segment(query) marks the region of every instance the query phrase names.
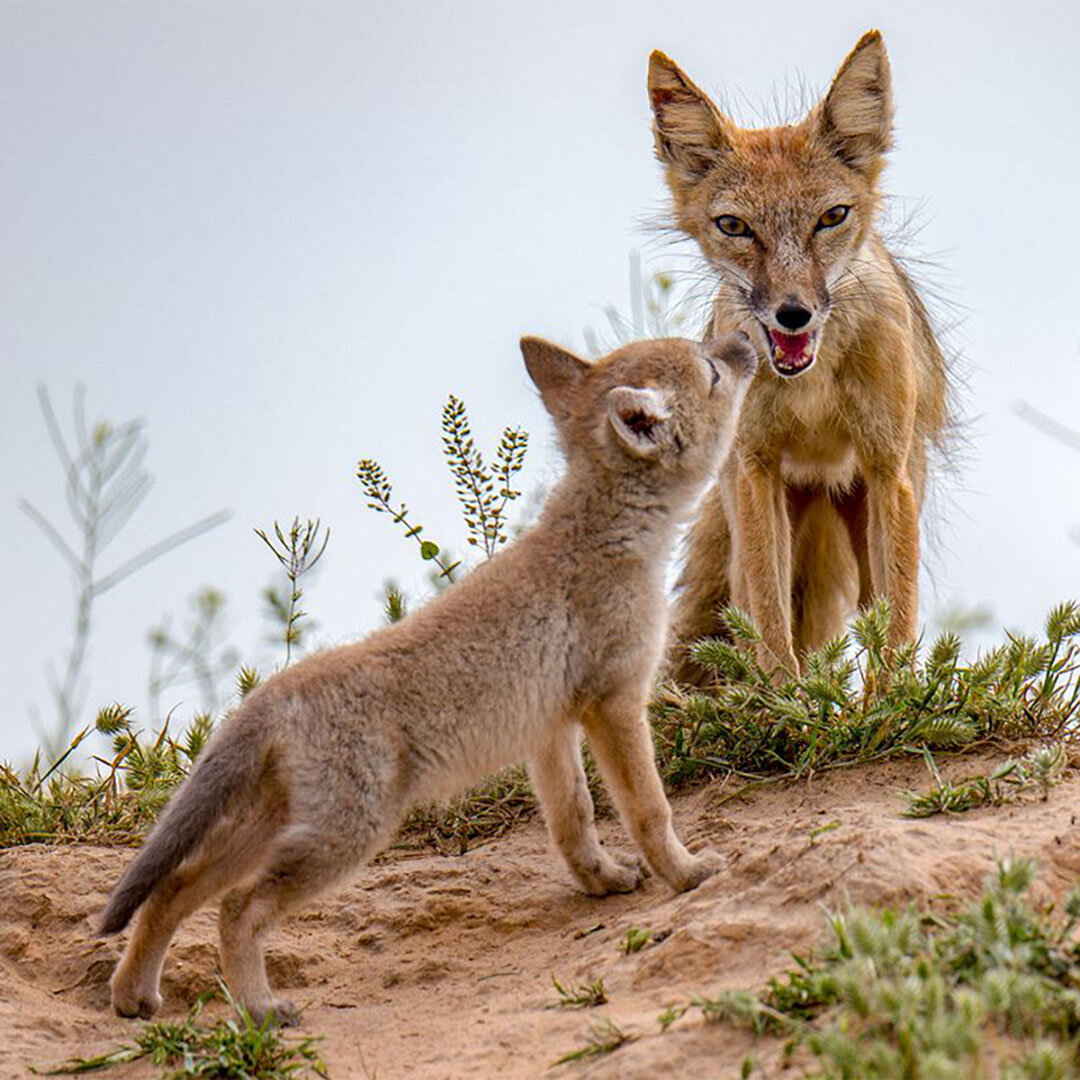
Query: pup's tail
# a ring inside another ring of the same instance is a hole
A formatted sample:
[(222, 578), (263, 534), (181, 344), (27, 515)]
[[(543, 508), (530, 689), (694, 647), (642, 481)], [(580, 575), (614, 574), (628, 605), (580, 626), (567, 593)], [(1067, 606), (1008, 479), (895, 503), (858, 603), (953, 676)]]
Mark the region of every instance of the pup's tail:
[(240, 795), (258, 782), (267, 741), (251, 715), (233, 716), (204, 751), (192, 773), (169, 803), (138, 854), (128, 867), (111, 894), (100, 924), (100, 935), (116, 934), (126, 926), (136, 911), (165, 877), (183, 861)]

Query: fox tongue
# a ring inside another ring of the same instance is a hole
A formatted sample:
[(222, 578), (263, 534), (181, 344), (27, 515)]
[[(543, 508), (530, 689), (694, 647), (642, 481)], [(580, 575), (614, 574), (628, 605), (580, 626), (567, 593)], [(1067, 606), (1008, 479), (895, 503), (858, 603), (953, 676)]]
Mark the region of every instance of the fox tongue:
[(780, 350), (786, 359), (793, 360), (798, 359), (805, 351), (810, 337), (809, 333), (795, 334), (787, 334), (771, 329), (770, 334), (774, 346)]

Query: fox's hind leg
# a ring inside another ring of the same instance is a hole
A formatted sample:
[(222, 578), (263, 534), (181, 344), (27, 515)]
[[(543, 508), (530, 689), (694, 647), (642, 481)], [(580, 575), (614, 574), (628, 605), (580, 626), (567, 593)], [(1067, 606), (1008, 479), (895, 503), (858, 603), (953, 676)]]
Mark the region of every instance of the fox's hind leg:
[[(300, 823), (292, 824), (278, 839), (260, 876), (223, 896), (219, 916), (220, 955), (225, 980), (236, 1000), (261, 1024), (271, 1013), (279, 1023), (292, 1023), (299, 1012), (290, 1000), (276, 998), (268, 982), (264, 951), (265, 940), (278, 919), (339, 880), (361, 862), (377, 853), (388, 841), (401, 818), (402, 799), (392, 798), (373, 785), (362, 801), (345, 815), (335, 813), (339, 808), (328, 798), (322, 815), (308, 806), (297, 815)], [(322, 795), (321, 789), (311, 793), (315, 800)]]
[(168, 947), (180, 923), (204, 904), (256, 870), (265, 855), (266, 845), (280, 823), (271, 815), (255, 815), (246, 820), (222, 827), (209, 837), (201, 852), (166, 877), (150, 896), (139, 911), (132, 934), (110, 981), (113, 1008), (121, 1016), (150, 1018), (161, 1005), (160, 974)]
[(582, 764), (580, 744), (581, 730), (578, 724), (566, 721), (558, 724), (540, 753), (528, 765), (535, 792), (542, 807), (552, 841), (565, 860), (574, 876), (586, 893), (593, 896), (632, 891), (640, 881), (642, 869), (637, 858), (612, 856), (600, 844), (595, 825), (593, 803)]

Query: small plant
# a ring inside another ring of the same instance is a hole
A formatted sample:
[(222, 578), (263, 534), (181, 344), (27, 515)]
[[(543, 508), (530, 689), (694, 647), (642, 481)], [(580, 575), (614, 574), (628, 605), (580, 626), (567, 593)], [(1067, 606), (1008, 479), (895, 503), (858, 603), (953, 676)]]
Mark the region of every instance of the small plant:
[(625, 955), (630, 955), (640, 951), (654, 940), (654, 936), (652, 930), (645, 928), (630, 927), (627, 931), (619, 946), (620, 951)]
[(602, 977), (588, 983), (583, 983), (576, 987), (564, 986), (552, 973), (551, 981), (558, 995), (558, 999), (547, 1007), (552, 1008), (590, 1008), (605, 1004), (608, 1000), (604, 987), (604, 981)]
[(627, 1043), (634, 1040), (636, 1036), (626, 1033), (608, 1018), (590, 1021), (585, 1044), (578, 1048), (565, 1054), (553, 1063), (553, 1067), (578, 1061), (587, 1060), (611, 1053)]
[(970, 778), (955, 784), (943, 781), (930, 751), (924, 748), (924, 757), (935, 783), (928, 791), (921, 793), (906, 792), (908, 804), (904, 812), (906, 817), (923, 818), (942, 813), (956, 813), (986, 806), (998, 806), (1018, 800), (1025, 793), (1037, 790), (1043, 799), (1048, 798), (1050, 789), (1060, 782), (1067, 763), (1067, 756), (1063, 744), (1058, 743), (1038, 747), (1019, 759), (1008, 759), (988, 774)]
[[(480, 549), (488, 559), (509, 539), (508, 506), (522, 494), (514, 488), (515, 478), (523, 468), (528, 445), (528, 433), (519, 428), (504, 428), (493, 463), (489, 465), (475, 444), (465, 404), (452, 394), (443, 409), (442, 424), (443, 453), (454, 483), (467, 531), (467, 544)], [(390, 515), (392, 522), (404, 529), (406, 538), (416, 541), (421, 558), (435, 566), (434, 584), (437, 590), (454, 583), (462, 564), (434, 541), (423, 537), (423, 526), (415, 521), (405, 502), (395, 503), (393, 488), (382, 467), (371, 458), (358, 462), (357, 475), (370, 510)], [(387, 585), (384, 597), (384, 613), (388, 621), (397, 621), (405, 612), (404, 598), (395, 586)]]
[(384, 586), (382, 598), (383, 602), (383, 613), (386, 623), (391, 624), (402, 620), (408, 614), (408, 605), (406, 597), (394, 581), (387, 581)]
[(294, 517), (286, 534), (277, 522), (273, 522), (274, 540), (261, 529), (254, 530), (274, 555), (281, 566), (289, 583), (289, 589), (284, 595), (271, 585), (263, 593), (272, 614), (282, 627), (281, 634), (286, 651), (285, 666), (290, 664), (293, 648), (301, 646), (304, 630), (299, 623), (307, 615), (299, 606), (303, 593), (299, 583), (302, 576), (312, 570), (324, 553), (331, 533), (328, 528), (320, 537), (321, 524), (319, 519), (305, 521), (302, 526), (298, 517)]
[(455, 573), (461, 565), (460, 561), (449, 560), (442, 558), (440, 546), (433, 541), (420, 538), (424, 526), (409, 522), (409, 510), (403, 501), (396, 509), (392, 503), (393, 489), (381, 466), (373, 460), (365, 459), (358, 463), (357, 472), (364, 494), (368, 500), (367, 506), (377, 512), (389, 514), (394, 524), (401, 525), (405, 530), (405, 536), (416, 541), (422, 559), (433, 563), (438, 569), (438, 578), (452, 584), (455, 580)]
[(828, 917), (829, 939), (815, 959), (795, 958), (798, 966), (757, 996), (739, 990), (693, 1000), (683, 1009), (698, 1008), (707, 1019), (740, 1023), (756, 1031), (785, 1035), (790, 1049), (803, 1045), (819, 1063), (821, 1077), (891, 1080), (933, 1076), (945, 1080), (990, 1080), (995, 1077), (1068, 1079), (1080, 1068), (1080, 948), (1075, 933), (1080, 917), (1080, 888), (1070, 893), (1060, 912), (1037, 910), (1027, 897), (1036, 873), (1031, 860), (1001, 860), (979, 897), (953, 916), (915, 910), (873, 912), (856, 908)]
[(24, 498), (18, 506), (36, 524), (72, 570), (75, 584), (75, 613), (72, 640), (61, 675), (47, 669), (57, 717), (52, 730), (41, 729), (45, 758), (54, 757), (70, 738), (83, 702), (83, 672), (90, 641), (96, 601), (147, 565), (227, 520), (230, 513), (222, 510), (168, 535), (105, 572), (100, 565), (104, 553), (123, 531), (150, 491), (153, 481), (143, 466), (148, 444), (142, 421), (133, 420), (116, 426), (103, 420), (91, 426), (87, 424), (84, 387), (76, 387), (74, 399), (74, 436), (72, 449), (61, 428), (44, 385), (38, 388), (39, 404), (55, 451), (64, 473), (68, 510), (78, 538), (69, 542), (41, 510)]
[(220, 993), (237, 1012), (240, 1019), (226, 1018), (209, 1025), (199, 1023), (205, 1005), (220, 994), (213, 990), (202, 995), (184, 1020), (177, 1022), (164, 1021), (146, 1024), (132, 1044), (94, 1058), (76, 1058), (51, 1068), (36, 1070), (43, 1075), (69, 1075), (119, 1066), (145, 1058), (163, 1070), (162, 1077), (243, 1078), (247, 1080), (283, 1080), (307, 1074), (326, 1076), (326, 1070), (315, 1049), (317, 1040), (310, 1038), (288, 1039), (275, 1027), (271, 1017), (258, 1026), (246, 1011), (235, 1002), (224, 985), (220, 983)]
[(149, 715), (153, 723), (159, 723), (161, 718), (160, 700), (166, 690), (185, 682), (193, 682), (197, 688), (201, 710), (213, 713), (221, 707), (222, 699), (220, 688), (222, 681), (236, 666), (238, 658), (235, 650), (222, 644), (225, 597), (218, 589), (203, 587), (189, 599), (190, 616), (188, 624), (181, 634), (175, 634), (168, 615), (148, 633), (151, 659), (148, 687)]
[(468, 532), (467, 543), (482, 549), (488, 559), (508, 540), (506, 512), (509, 503), (520, 497), (521, 492), (513, 489), (513, 480), (523, 467), (528, 444), (528, 434), (520, 428), (505, 429), (495, 455), (495, 467), (489, 467), (474, 442), (464, 402), (451, 395), (443, 411), (442, 422), (444, 453), (451, 473)]

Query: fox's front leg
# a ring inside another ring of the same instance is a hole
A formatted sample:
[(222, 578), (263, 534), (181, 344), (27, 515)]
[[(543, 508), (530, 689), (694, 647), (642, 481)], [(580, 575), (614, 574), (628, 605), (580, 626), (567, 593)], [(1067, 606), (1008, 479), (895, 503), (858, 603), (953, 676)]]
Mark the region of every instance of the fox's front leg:
[(914, 640), (917, 630), (919, 547), (918, 503), (906, 469), (868, 471), (866, 478), (868, 519), (867, 524), (869, 553), (874, 594), (889, 598), (892, 614), (889, 643), (894, 646)]
[(641, 880), (642, 870), (640, 863), (632, 857), (612, 857), (600, 844), (594, 821), (594, 808), (582, 764), (580, 743), (581, 729), (577, 723), (563, 722), (558, 725), (540, 751), (528, 765), (534, 790), (542, 807), (552, 841), (563, 857), (574, 876), (586, 893), (593, 896), (632, 891)]
[(676, 891), (685, 891), (693, 888), (721, 868), (722, 859), (710, 850), (695, 856), (685, 848), (674, 831), (671, 809), (656, 767), (651, 733), (646, 716), (645, 694), (626, 692), (608, 698), (590, 709), (584, 720), (590, 747), (623, 823), (655, 872)]
[(775, 675), (798, 674), (799, 669), (794, 650), (791, 607), (792, 578), (791, 563), (791, 531), (783, 482), (778, 468), (751, 459), (740, 462), (736, 483), (739, 558), (748, 596), (750, 613), (759, 627), (762, 637), (758, 652), (762, 666)]

